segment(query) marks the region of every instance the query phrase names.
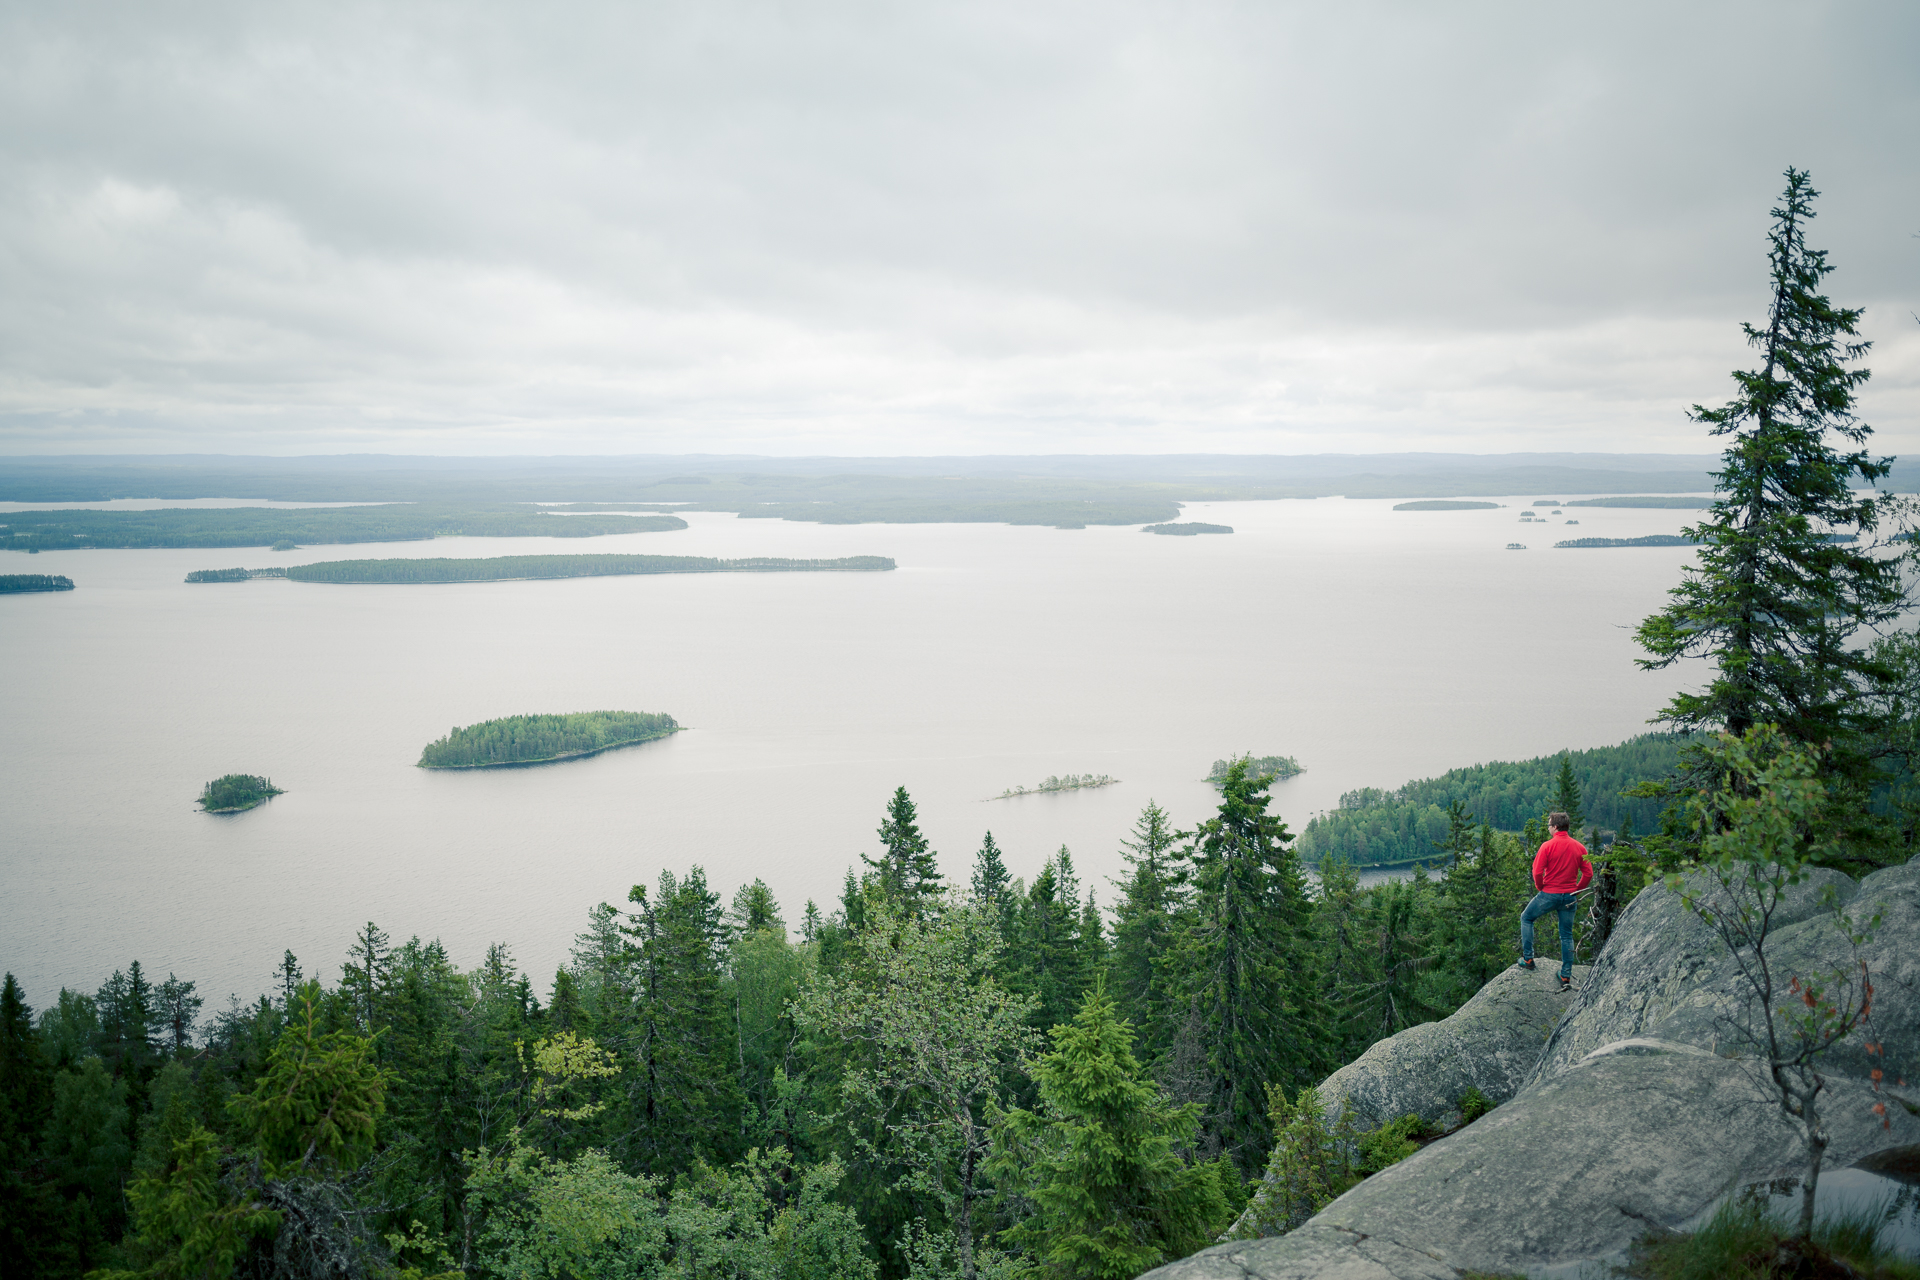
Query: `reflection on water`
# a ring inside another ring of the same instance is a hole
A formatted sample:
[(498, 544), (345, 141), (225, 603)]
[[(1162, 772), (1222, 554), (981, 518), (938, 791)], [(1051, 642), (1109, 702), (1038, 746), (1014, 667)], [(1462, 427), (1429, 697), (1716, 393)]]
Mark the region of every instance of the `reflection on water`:
[[(1150, 798), (1189, 828), (1212, 810), (1208, 764), (1231, 753), (1296, 755), (1307, 771), (1274, 787), (1274, 809), (1295, 830), (1355, 786), (1392, 786), (1461, 765), (1622, 741), (1690, 675), (1636, 671), (1630, 627), (1661, 603), (1690, 550), (1505, 552), (1514, 511), (1393, 513), (1389, 501), (1192, 504), (1182, 516), (1233, 525), (1234, 536), (1160, 539), (1129, 528), (1050, 529), (983, 525), (815, 526), (692, 512), (685, 532), (596, 538), (590, 550), (722, 556), (895, 556), (896, 573), (673, 576), (426, 586), (337, 586), (275, 581), (186, 586), (192, 568), (429, 554), (418, 542), (268, 551), (116, 550), (18, 556), (14, 570), (68, 574), (78, 591), (0, 598), (0, 884), (0, 960), (43, 1006), (63, 984), (91, 989), (127, 960), (196, 980), (212, 999), (264, 990), (284, 948), (331, 977), (355, 928), (372, 918), (396, 937), (439, 935), (463, 966), (504, 940), (542, 988), (596, 901), (623, 901), (632, 883), (699, 863), (721, 891), (763, 877), (795, 919), (808, 897), (830, 910), (845, 869), (873, 849), (888, 795), (906, 785), (948, 876), (962, 883), (989, 827), (1015, 874), (1031, 876), (1059, 845), (1070, 845), (1084, 885), (1110, 904), (1122, 840)], [(447, 774), (413, 768), (422, 746), (455, 726), (510, 714), (597, 709), (669, 712), (691, 729), (668, 740), (548, 768)], [(270, 775), (287, 793), (248, 813), (216, 819), (193, 809), (204, 781), (233, 771)], [(1674, 532), (1690, 513), (1594, 508), (1583, 531), (1610, 537)], [(553, 551), (550, 539), (445, 539), (430, 555), (486, 556)], [(983, 802), (1017, 784), (1064, 773), (1113, 775), (1114, 786)]]

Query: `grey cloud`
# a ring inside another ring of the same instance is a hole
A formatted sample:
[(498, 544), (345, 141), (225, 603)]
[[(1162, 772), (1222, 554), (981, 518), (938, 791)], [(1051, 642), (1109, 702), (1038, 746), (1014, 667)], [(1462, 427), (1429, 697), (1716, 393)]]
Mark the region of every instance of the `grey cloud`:
[(1571, 6), (733, 3), (518, 5), (9, 5), (0, 16), (0, 352), (0, 448), (327, 448), (962, 451), (1309, 447), (1328, 432), (1380, 447), (1554, 447), (1696, 449), (1681, 407), (1723, 394), (1741, 320), (1759, 313), (1765, 215), (1787, 162), (1814, 169), (1838, 300), (1867, 305), (1877, 351), (1870, 414), (1895, 441), (1920, 405), (1920, 352), (1909, 335), (1920, 279), (1920, 175), (1909, 158), (1920, 121), (1919, 12), (1896, 3)]

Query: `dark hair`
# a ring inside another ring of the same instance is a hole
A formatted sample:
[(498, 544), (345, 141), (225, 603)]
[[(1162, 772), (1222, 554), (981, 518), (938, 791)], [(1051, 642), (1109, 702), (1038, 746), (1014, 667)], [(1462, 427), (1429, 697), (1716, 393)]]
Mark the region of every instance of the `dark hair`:
[(1549, 826), (1558, 831), (1565, 832), (1570, 829), (1570, 819), (1568, 814), (1556, 811), (1549, 814), (1547, 819)]

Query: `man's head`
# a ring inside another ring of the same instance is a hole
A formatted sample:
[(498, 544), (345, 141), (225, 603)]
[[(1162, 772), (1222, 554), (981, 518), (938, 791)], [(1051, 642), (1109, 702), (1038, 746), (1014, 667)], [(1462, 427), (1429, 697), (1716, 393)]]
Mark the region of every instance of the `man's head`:
[(1570, 827), (1570, 816), (1563, 812), (1553, 812), (1548, 815), (1548, 824), (1554, 831), (1567, 832)]

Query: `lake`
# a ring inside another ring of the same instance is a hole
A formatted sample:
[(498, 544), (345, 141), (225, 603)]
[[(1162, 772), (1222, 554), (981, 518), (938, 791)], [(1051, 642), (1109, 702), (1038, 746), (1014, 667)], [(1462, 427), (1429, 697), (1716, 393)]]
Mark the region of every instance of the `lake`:
[[(1062, 843), (1107, 903), (1123, 837), (1150, 798), (1187, 826), (1210, 812), (1209, 763), (1237, 751), (1298, 756), (1308, 772), (1275, 786), (1276, 809), (1296, 831), (1349, 788), (1396, 785), (1461, 765), (1613, 743), (1633, 735), (1692, 673), (1640, 673), (1631, 629), (1660, 603), (1692, 554), (1687, 548), (1552, 550), (1556, 538), (1676, 533), (1696, 512), (1573, 508), (1581, 527), (1517, 525), (1527, 494), (1496, 511), (1409, 513), (1380, 500), (1190, 504), (1181, 518), (1233, 525), (1233, 536), (1158, 537), (1128, 527), (1064, 530), (986, 525), (806, 525), (691, 512), (687, 531), (570, 540), (477, 538), (297, 550), (104, 550), (8, 557), (5, 571), (68, 574), (77, 591), (0, 597), (0, 878), (0, 962), (43, 1008), (62, 985), (90, 990), (128, 960), (194, 980), (214, 1004), (264, 991), (284, 949), (332, 982), (355, 929), (372, 919), (396, 939), (439, 936), (463, 967), (504, 941), (543, 993), (595, 902), (623, 902), (631, 884), (699, 864), (722, 892), (763, 877), (795, 921), (809, 896), (830, 910), (847, 867), (870, 853), (892, 789), (907, 786), (948, 876), (964, 880), (986, 829), (1027, 878)], [(487, 556), (555, 551), (897, 558), (895, 573), (656, 576), (429, 586), (339, 586), (276, 581), (187, 586), (188, 570), (386, 556)], [(434, 772), (413, 767), (423, 746), (452, 727), (506, 714), (600, 709), (666, 711), (690, 729), (666, 741), (525, 770)], [(230, 772), (267, 773), (287, 793), (244, 815), (207, 816), (192, 803), (206, 780)], [(1114, 775), (1113, 787), (991, 801), (1004, 790), (1068, 772)]]

